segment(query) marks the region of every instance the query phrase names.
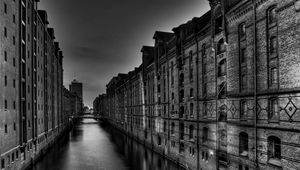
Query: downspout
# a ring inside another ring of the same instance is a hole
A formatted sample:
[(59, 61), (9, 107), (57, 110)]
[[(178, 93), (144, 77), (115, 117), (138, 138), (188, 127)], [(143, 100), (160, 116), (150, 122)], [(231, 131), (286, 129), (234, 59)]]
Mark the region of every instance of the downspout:
[(256, 28), (256, 5), (255, 0), (252, 0), (253, 12), (253, 32), (254, 36), (253, 40), (253, 52), (254, 58), (253, 56), (254, 76), (254, 111), (255, 119), (254, 123), (255, 129), (255, 165), (256, 169), (258, 167), (257, 148), (257, 63), (257, 53), (256, 48), (257, 44), (257, 40), (256, 33), (257, 35)]
[(196, 101), (197, 107), (196, 105), (197, 113), (197, 138), (196, 142), (197, 146), (197, 170), (201, 169), (200, 168), (200, 164), (199, 159), (200, 159), (199, 150), (199, 121), (198, 123), (199, 119), (199, 76), (198, 72), (199, 56), (199, 46), (198, 41), (196, 33), (195, 35), (196, 47), (196, 76)]
[[(167, 65), (167, 90), (166, 89), (167, 93), (168, 106), (167, 115), (168, 120), (167, 123), (168, 128), (169, 130), (170, 128), (170, 120), (169, 122), (170, 114), (170, 103), (169, 98), (170, 100), (169, 95), (170, 91), (169, 86), (169, 64), (168, 49), (168, 43), (164, 43), (165, 47), (165, 53)], [(170, 145), (168, 142), (167, 149), (167, 155), (169, 156)], [(167, 139), (169, 140), (167, 140), (169, 143), (170, 139), (170, 131), (168, 130)]]

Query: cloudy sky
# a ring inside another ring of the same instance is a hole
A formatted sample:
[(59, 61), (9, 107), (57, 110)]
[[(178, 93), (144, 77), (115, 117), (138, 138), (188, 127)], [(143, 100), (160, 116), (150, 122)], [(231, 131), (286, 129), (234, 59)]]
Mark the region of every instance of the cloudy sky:
[(171, 31), (172, 28), (186, 22), (194, 17), (198, 17), (209, 10), (209, 5), (207, 0), (42, 0), (39, 4), (39, 9), (47, 10), (50, 26), (55, 28), (56, 37), (64, 53), (64, 84), (67, 88), (69, 84), (75, 77), (82, 82), (84, 87), (84, 104), (91, 106), (94, 99), (98, 94), (105, 92), (105, 86), (113, 76), (119, 73), (126, 73), (141, 64), (141, 55), (140, 50), (143, 45), (153, 45), (153, 35), (156, 30), (163, 31)]

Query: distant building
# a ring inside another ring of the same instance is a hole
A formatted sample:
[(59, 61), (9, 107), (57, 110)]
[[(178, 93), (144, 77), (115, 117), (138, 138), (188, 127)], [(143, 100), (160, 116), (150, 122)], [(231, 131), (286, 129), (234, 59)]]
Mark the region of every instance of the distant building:
[(83, 101), (82, 95), (83, 97), (83, 87), (82, 83), (74, 79), (69, 86), (69, 90), (72, 95), (72, 115), (75, 115), (82, 114), (84, 110), (83, 111), (84, 106)]
[(79, 82), (75, 79), (74, 79), (69, 86), (70, 93), (71, 92), (77, 94), (79, 98), (80, 97), (82, 100), (83, 98), (83, 86), (81, 82)]
[(97, 96), (93, 102), (93, 113), (96, 114), (105, 115), (103, 114), (107, 113), (106, 111), (107, 107), (106, 98), (106, 94), (102, 94), (98, 96), (98, 98)]

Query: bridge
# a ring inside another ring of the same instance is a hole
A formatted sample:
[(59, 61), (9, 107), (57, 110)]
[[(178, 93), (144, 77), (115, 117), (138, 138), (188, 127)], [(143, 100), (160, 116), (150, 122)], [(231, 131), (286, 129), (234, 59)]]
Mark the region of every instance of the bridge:
[(102, 119), (102, 116), (98, 115), (88, 114), (80, 114), (82, 115), (70, 116), (70, 118), (75, 119)]

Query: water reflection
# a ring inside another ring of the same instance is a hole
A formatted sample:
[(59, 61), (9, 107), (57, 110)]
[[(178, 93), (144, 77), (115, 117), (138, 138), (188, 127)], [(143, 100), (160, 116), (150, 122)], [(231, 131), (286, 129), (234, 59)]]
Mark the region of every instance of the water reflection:
[(180, 170), (174, 163), (164, 159), (159, 155), (146, 148), (118, 131), (108, 126), (103, 125), (92, 119), (85, 119), (72, 130), (69, 135), (64, 136), (53, 148), (53, 149), (32, 168), (34, 170)]

